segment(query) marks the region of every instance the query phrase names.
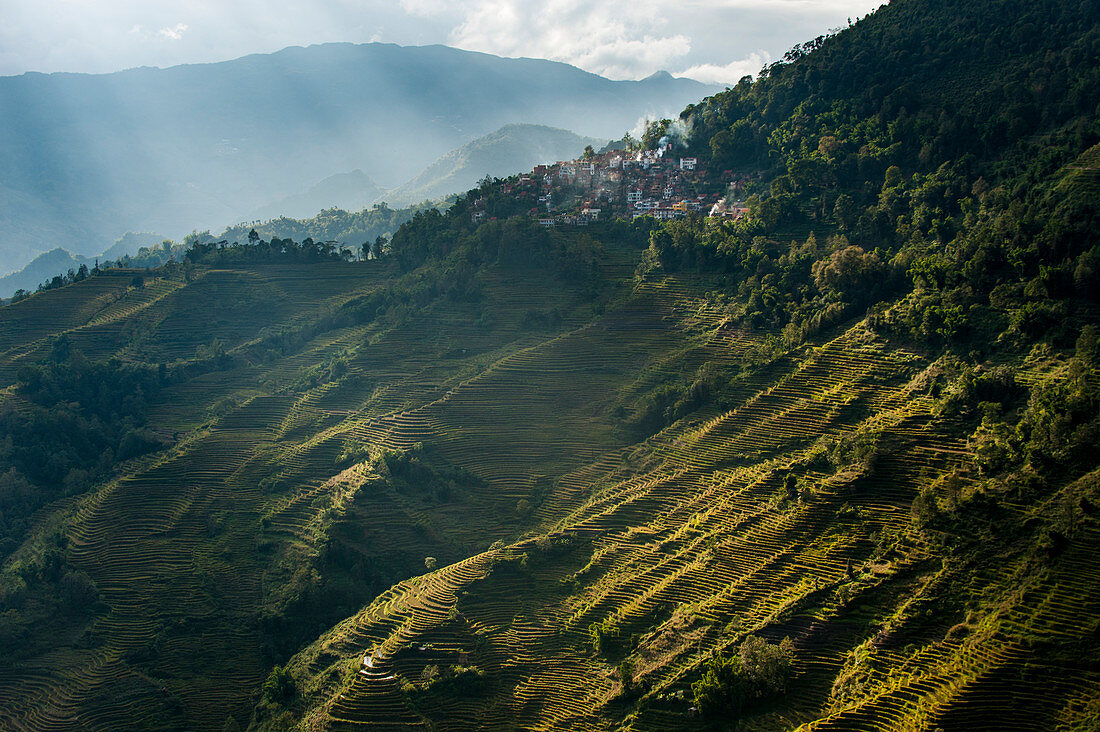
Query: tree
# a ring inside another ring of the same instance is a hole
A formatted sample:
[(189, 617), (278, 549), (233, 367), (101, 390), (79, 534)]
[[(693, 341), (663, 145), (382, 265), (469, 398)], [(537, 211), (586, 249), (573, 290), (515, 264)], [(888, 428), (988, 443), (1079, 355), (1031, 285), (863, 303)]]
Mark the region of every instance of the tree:
[(758, 686), (758, 691), (767, 694), (784, 691), (791, 672), (793, 653), (793, 645), (787, 637), (779, 644), (771, 644), (756, 636), (749, 636), (742, 644), (739, 650), (740, 661), (746, 676)]
[(87, 574), (81, 571), (69, 571), (62, 578), (59, 584), (59, 589), (62, 599), (67, 607), (73, 610), (83, 610), (95, 603), (98, 598), (98, 591), (94, 583)]
[(386, 236), (380, 235), (375, 240), (371, 249), (371, 258), (376, 259), (380, 259), (389, 243), (389, 240)]
[(583, 152), (583, 157), (585, 160), (589, 160), (595, 157), (595, 151), (592, 145), (586, 145)]
[(626, 658), (618, 665), (618, 673), (624, 692), (629, 693), (633, 690), (635, 682), (634, 673), (635, 668), (632, 659)]
[(715, 655), (707, 664), (699, 681), (692, 684), (693, 697), (700, 712), (707, 716), (723, 715), (730, 721), (736, 721), (742, 713), (753, 701), (767, 698), (784, 691), (791, 672), (793, 646), (788, 638), (778, 644), (771, 644), (756, 636), (749, 636), (743, 641), (736, 654), (729, 656)]
[(716, 656), (708, 663), (700, 680), (692, 684), (691, 688), (695, 703), (701, 714), (708, 716), (726, 714), (734, 720), (739, 718), (746, 701), (750, 695), (750, 685), (737, 655), (728, 657)]
[(262, 694), (264, 699), (271, 702), (282, 703), (293, 697), (296, 692), (296, 683), (289, 670), (282, 666), (275, 665), (262, 687)]
[(672, 123), (670, 119), (663, 119), (659, 121), (650, 121), (646, 126), (645, 131), (642, 137), (642, 144), (645, 149), (656, 149), (662, 138), (664, 138), (669, 127)]
[(818, 290), (824, 294), (834, 294), (840, 298), (854, 303), (873, 299), (873, 294), (879, 290), (886, 271), (885, 267), (876, 254), (865, 252), (861, 247), (852, 245), (845, 246), (846, 240), (841, 238), (835, 242), (838, 247), (828, 258), (820, 260), (813, 265), (812, 270), (813, 277)]

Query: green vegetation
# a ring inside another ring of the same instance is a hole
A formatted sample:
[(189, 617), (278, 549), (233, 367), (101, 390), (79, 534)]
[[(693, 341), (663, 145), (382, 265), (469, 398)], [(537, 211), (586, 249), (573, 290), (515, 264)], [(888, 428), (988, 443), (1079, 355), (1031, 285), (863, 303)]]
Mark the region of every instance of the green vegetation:
[(788, 638), (779, 645), (770, 644), (755, 636), (749, 636), (742, 644), (737, 654), (728, 657), (718, 656), (708, 663), (700, 680), (692, 684), (692, 696), (702, 714), (709, 717), (719, 717), (728, 722), (736, 722), (750, 705), (759, 700), (772, 697), (784, 691), (791, 673), (792, 657), (792, 647)]
[(766, 729), (1090, 728), (1097, 725), (1100, 507), (1100, 339), (1096, 305), (1097, 29), (1091, 4), (898, 0), (836, 35), (801, 46), (764, 73), (646, 130), (643, 146), (691, 125), (690, 150), (710, 162), (718, 186), (729, 170), (750, 200), (747, 218), (615, 221), (546, 230), (525, 216), (530, 203), (488, 178), (445, 210), (420, 210), (360, 262), (331, 246), (258, 233), (234, 244), (191, 238), (184, 262), (149, 271), (107, 270), (0, 309), (1, 489), (7, 557), (1, 570), (2, 724), (229, 728), (248, 722), (254, 730), (427, 726), (446, 728), (692, 729), (704, 725)]
[(302, 241), (308, 238), (320, 242), (330, 242), (355, 250), (359, 248), (366, 242), (373, 242), (380, 237), (389, 237), (418, 211), (429, 207), (425, 204), (392, 210), (384, 202), (356, 212), (351, 212), (338, 209), (326, 209), (309, 219), (294, 219), (282, 217), (256, 224), (241, 224), (227, 228), (217, 239), (229, 242), (246, 242), (250, 232), (254, 230), (260, 238)]
[(34, 512), (57, 496), (80, 494), (118, 463), (164, 447), (162, 441), (145, 427), (148, 402), (171, 378), (166, 369), (118, 362), (90, 362), (81, 352), (72, 350), (66, 336), (59, 337), (45, 363), (21, 367), (14, 387), (24, 400), (22, 408), (0, 411), (0, 458), (6, 468), (0, 499), (0, 554), (6, 556), (22, 541)]

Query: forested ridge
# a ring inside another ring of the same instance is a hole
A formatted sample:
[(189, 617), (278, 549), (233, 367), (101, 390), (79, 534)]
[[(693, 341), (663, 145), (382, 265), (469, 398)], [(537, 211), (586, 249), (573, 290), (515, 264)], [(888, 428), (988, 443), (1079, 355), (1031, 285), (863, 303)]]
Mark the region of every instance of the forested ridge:
[[(442, 210), (327, 213), (305, 226), (192, 237), (163, 268), (98, 270), (0, 310), (0, 539), (1, 720), (17, 728), (492, 729), (1090, 729), (1100, 723), (1100, 668), (1097, 664), (1100, 396), (1098, 195), (1100, 190), (1100, 10), (1094, 2), (897, 0), (847, 28), (799, 46), (759, 75), (650, 125), (641, 146), (673, 129), (719, 190), (736, 177), (746, 216), (601, 221), (584, 227), (542, 227), (510, 181), (486, 179)], [(332, 231), (367, 231), (358, 248), (342, 249)]]

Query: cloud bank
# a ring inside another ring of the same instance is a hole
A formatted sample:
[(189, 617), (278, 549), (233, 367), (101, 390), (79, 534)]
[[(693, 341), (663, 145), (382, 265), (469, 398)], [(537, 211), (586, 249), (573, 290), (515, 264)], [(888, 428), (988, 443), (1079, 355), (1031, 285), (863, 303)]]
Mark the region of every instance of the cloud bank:
[(709, 63), (695, 65), (678, 72), (676, 76), (683, 76), (707, 83), (734, 85), (738, 81), (745, 76), (755, 76), (760, 69), (771, 61), (771, 55), (765, 51), (750, 53), (746, 58), (722, 65)]
[[(611, 78), (638, 78), (665, 68), (691, 51), (691, 39), (683, 33), (674, 32), (662, 13), (663, 5), (651, 0), (606, 0), (597, 4), (580, 0), (545, 0), (537, 4), (519, 0), (458, 0), (449, 4), (452, 11), (459, 10), (460, 20), (449, 36), (449, 42), (457, 47), (504, 56), (528, 56), (562, 61)], [(437, 0), (405, 0), (404, 7), (421, 15), (436, 12)]]
[(277, 8), (259, 0), (56, 0), (0, 0), (0, 75), (37, 71), (103, 72), (143, 65), (167, 65), (225, 60), (253, 53), (273, 52), (287, 46), (322, 43), (383, 41), (406, 45), (443, 44), (500, 55), (550, 58), (613, 78), (641, 78), (659, 70), (704, 81), (731, 84), (793, 46), (873, 10), (882, 0), (645, 0), (544, 0), (538, 3), (520, 0), (290, 0)]

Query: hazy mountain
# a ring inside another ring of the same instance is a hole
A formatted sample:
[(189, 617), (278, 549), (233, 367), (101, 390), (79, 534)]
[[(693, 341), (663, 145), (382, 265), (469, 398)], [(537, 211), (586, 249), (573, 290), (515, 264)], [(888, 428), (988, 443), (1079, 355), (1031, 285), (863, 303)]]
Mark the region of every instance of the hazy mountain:
[(267, 220), (281, 217), (298, 218), (306, 218), (314, 215), (322, 210), (334, 208), (352, 211), (363, 209), (384, 194), (385, 190), (359, 169), (350, 172), (335, 174), (324, 179), (305, 192), (286, 197), (256, 210), (246, 218), (250, 220)]
[(335, 174), (357, 169), (384, 186), (399, 185), (448, 151), (511, 122), (536, 122), (605, 138), (618, 137), (643, 115), (668, 115), (716, 88), (660, 73), (641, 81), (612, 81), (565, 64), (534, 59), (507, 59), (440, 46), (404, 47), (387, 44), (327, 44), (246, 57), (223, 63), (135, 69), (102, 75), (29, 73), (0, 79), (0, 224), (7, 235), (0, 256), (0, 272), (20, 266), (37, 253), (60, 246), (82, 255), (92, 255), (128, 230), (156, 230), (177, 238), (194, 228), (219, 228)]
[(403, 206), (468, 190), (487, 174), (496, 177), (503, 177), (519, 172), (530, 171), (535, 165), (578, 157), (588, 144), (600, 148), (607, 140), (579, 136), (569, 131), (540, 125), (514, 124), (505, 126), (493, 133), (479, 138), (441, 157), (410, 181), (383, 196), (390, 205)]
[(70, 269), (77, 269), (82, 264), (92, 267), (97, 261), (117, 260), (122, 257), (136, 254), (141, 247), (148, 247), (161, 242), (165, 238), (157, 234), (128, 232), (110, 247), (96, 256), (86, 256), (74, 254), (63, 248), (57, 247), (39, 255), (19, 270), (0, 277), (0, 297), (5, 298), (10, 297), (17, 289), (32, 291), (38, 286), (56, 275), (65, 273)]

